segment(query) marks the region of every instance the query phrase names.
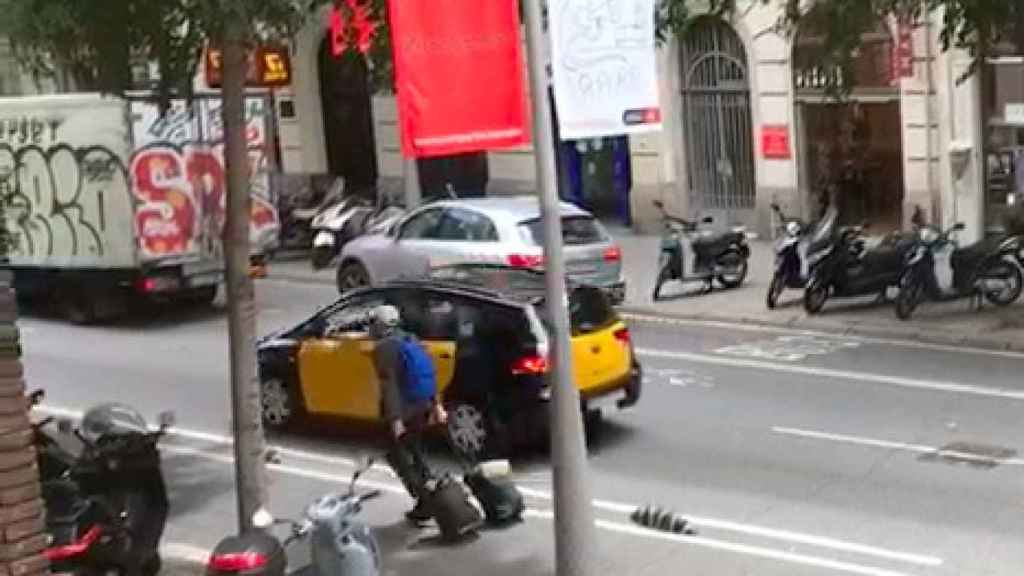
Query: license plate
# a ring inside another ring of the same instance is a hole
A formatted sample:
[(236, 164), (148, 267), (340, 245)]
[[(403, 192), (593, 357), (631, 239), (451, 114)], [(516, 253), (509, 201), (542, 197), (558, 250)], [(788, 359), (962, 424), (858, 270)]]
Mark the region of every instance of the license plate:
[(187, 278), (187, 282), (189, 286), (196, 287), (206, 286), (219, 284), (222, 280), (222, 273), (218, 271), (210, 272), (194, 275)]
[(220, 265), (218, 262), (210, 261), (203, 261), (201, 262), (187, 262), (182, 265), (182, 274), (186, 277), (192, 277), (210, 274), (220, 274)]

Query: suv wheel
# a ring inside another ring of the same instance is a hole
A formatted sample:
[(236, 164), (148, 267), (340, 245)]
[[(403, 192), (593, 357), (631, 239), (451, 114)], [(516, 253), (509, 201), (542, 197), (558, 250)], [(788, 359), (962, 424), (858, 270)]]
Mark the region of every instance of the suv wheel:
[(263, 421), (268, 428), (279, 430), (284, 429), (295, 423), (301, 410), (298, 400), (291, 387), (284, 380), (277, 378), (271, 378), (261, 382), (261, 414)]
[(450, 407), (448, 411), (447, 431), (452, 448), (471, 461), (477, 461), (491, 454), (496, 443), (494, 430), (485, 411), (475, 404), (464, 402), (458, 402)]

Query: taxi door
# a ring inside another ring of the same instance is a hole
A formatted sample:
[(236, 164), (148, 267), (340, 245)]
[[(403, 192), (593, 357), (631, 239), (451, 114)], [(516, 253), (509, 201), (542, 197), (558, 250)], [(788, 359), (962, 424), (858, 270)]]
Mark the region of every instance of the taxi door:
[(301, 345), (298, 356), (300, 382), (307, 411), (312, 414), (370, 421), (379, 419), (380, 390), (373, 359), (375, 343), (365, 332), (335, 334), (305, 341)]
[[(373, 360), (376, 342), (364, 333), (351, 333), (310, 340), (303, 343), (299, 352), (300, 379), (308, 411), (313, 414), (346, 418), (364, 421), (378, 421), (380, 417), (380, 384)], [(454, 374), (455, 342), (439, 340), (425, 340), (421, 342), (433, 359), (437, 377), (438, 393), (442, 392), (451, 381)]]

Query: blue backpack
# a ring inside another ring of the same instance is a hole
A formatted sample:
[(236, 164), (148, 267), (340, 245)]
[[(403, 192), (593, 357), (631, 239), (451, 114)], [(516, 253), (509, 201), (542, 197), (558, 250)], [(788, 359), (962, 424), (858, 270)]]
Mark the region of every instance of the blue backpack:
[(406, 337), (399, 340), (399, 348), (404, 367), (405, 379), (401, 390), (403, 399), (406, 404), (415, 404), (427, 402), (436, 395), (436, 373), (432, 358), (420, 343), (410, 337)]

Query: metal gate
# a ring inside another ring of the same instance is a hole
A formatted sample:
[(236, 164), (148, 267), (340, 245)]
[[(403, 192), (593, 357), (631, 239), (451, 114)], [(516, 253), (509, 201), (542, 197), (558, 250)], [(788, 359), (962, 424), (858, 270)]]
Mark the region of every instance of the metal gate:
[(745, 50), (739, 37), (725, 22), (707, 17), (694, 25), (682, 40), (680, 56), (684, 130), (691, 205), (700, 209), (745, 209), (754, 207), (756, 189), (749, 82)]

